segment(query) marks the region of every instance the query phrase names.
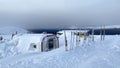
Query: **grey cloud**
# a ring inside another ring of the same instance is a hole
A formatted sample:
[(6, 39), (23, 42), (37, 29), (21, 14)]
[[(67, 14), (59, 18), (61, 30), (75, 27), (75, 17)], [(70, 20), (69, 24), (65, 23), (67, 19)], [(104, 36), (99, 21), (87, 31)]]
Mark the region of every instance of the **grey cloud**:
[(110, 25), (120, 25), (120, 1), (118, 0), (0, 0), (0, 21), (2, 25), (11, 25), (22, 26), (22, 27), (30, 29), (31, 28), (35, 29), (40, 28), (65, 28), (76, 25), (77, 26), (93, 26)]

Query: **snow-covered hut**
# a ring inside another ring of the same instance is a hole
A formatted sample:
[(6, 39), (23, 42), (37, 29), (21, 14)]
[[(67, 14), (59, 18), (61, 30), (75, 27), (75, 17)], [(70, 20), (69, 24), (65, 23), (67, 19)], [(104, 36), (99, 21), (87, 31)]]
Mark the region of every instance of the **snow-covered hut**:
[(18, 40), (17, 45), (18, 46), (16, 46), (19, 52), (24, 52), (22, 53), (29, 52), (43, 52), (50, 51), (51, 50), (59, 47), (59, 43), (58, 38), (56, 35), (50, 34), (24, 34), (22, 35), (18, 37), (16, 37), (12, 38)]

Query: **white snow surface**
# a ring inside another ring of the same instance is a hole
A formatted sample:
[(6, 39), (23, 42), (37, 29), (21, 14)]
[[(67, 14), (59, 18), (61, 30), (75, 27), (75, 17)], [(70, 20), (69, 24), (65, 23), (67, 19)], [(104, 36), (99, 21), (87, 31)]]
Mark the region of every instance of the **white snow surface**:
[[(11, 56), (3, 58), (0, 59), (0, 68), (120, 68), (120, 46), (119, 42), (120, 40), (120, 36), (118, 35), (107, 35), (104, 41), (100, 41), (100, 37), (99, 35), (97, 36), (96, 34), (95, 38), (95, 42), (91, 42), (88, 44), (82, 45), (82, 44), (77, 47), (73, 47), (75, 48), (73, 50), (65, 51), (64, 44), (64, 36), (61, 36), (60, 39), (60, 48), (52, 50), (52, 51), (40, 53), (38, 52), (32, 53), (18, 54), (20, 55)], [(70, 40), (70, 36), (68, 35), (67, 35), (68, 40)]]

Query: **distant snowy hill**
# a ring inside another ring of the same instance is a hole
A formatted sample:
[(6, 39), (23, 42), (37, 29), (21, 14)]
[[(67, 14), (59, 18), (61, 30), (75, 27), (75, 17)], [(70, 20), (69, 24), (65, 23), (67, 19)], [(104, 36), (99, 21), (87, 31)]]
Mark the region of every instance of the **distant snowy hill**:
[(115, 28), (120, 28), (120, 25), (113, 25), (111, 26), (106, 26), (104, 27), (108, 29)]
[(68, 27), (68, 29), (79, 29), (79, 27), (75, 26), (72, 26)]
[[(101, 29), (101, 27), (103, 28), (103, 26), (96, 26), (91, 27), (87, 27), (83, 26), (85, 27), (72, 26), (67, 28), (70, 29)], [(109, 25), (104, 27), (106, 28), (104, 29), (119, 29), (120, 27), (120, 25)]]
[(1, 27), (0, 30), (0, 34), (15, 34), (16, 32), (19, 33), (28, 33), (28, 31), (24, 29), (17, 27), (7, 26), (9, 27)]
[(120, 27), (120, 25), (111, 25), (109, 26), (105, 26), (92, 27), (87, 27), (85, 28), (92, 29), (102, 29), (100, 28), (103, 27), (102, 28), (105, 27), (105, 29), (119, 29)]

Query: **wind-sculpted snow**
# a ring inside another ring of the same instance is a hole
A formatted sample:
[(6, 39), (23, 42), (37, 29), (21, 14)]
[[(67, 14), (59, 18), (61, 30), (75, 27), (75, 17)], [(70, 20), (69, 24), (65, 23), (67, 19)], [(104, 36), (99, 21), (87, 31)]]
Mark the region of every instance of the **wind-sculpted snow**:
[(10, 57), (8, 56), (13, 56), (17, 55), (18, 52), (16, 48), (15, 47), (16, 45), (14, 41), (3, 41), (1, 42), (0, 43), (0, 59), (3, 58)]
[[(34, 53), (20, 54), (16, 56), (7, 57), (2, 59), (0, 59), (0, 68), (120, 68), (120, 59), (119, 61), (120, 53), (120, 46), (119, 42), (120, 40), (120, 36), (118, 35), (116, 35), (111, 36), (106, 36), (105, 41), (100, 41), (100, 36), (95, 36), (95, 42), (91, 42), (88, 46), (87, 43), (85, 46), (81, 46), (81, 45), (77, 47), (72, 50), (70, 50), (66, 52), (64, 48), (64, 46), (61, 46), (60, 48), (53, 50), (49, 52), (38, 53)], [(64, 41), (61, 37), (61, 41), (63, 41), (64, 43)]]

